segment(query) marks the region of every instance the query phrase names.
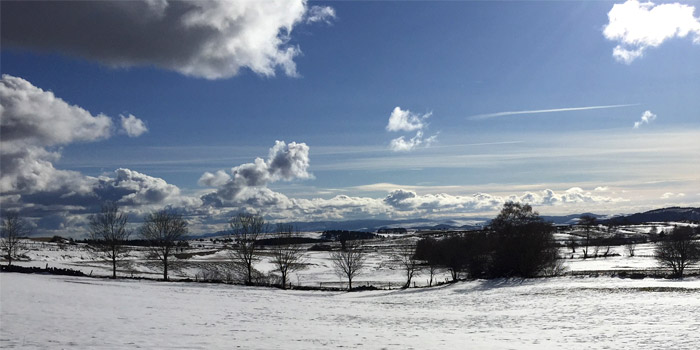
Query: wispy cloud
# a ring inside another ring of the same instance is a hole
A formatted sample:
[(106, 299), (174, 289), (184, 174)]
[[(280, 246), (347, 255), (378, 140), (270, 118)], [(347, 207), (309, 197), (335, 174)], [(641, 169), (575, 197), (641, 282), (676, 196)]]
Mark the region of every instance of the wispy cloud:
[(472, 120), (481, 120), (493, 118), (498, 117), (516, 115), (539, 114), (546, 113), (563, 112), (582, 111), (587, 110), (606, 109), (628, 107), (632, 106), (636, 106), (639, 104), (621, 104), (617, 105), (590, 106), (582, 107), (570, 107), (551, 109), (532, 110), (510, 111), (500, 112), (485, 114), (474, 115), (466, 118)]
[(643, 113), (643, 114), (640, 120), (635, 122), (633, 128), (637, 129), (638, 128), (643, 124), (648, 124), (655, 120), (657, 117), (657, 115), (648, 110)]

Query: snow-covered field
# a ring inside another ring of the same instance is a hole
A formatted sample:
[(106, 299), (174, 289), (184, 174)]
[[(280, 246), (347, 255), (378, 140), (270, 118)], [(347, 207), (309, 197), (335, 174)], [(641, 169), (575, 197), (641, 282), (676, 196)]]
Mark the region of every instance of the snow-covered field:
[(30, 349), (114, 349), (119, 348), (236, 349), (307, 349), (330, 348), (411, 349), (698, 349), (700, 338), (700, 279), (672, 280), (562, 277), (549, 279), (474, 281), (432, 288), (348, 293), (334, 292), (287, 291), (273, 289), (214, 284), (119, 280), (4, 273), (0, 275), (1, 324), (0, 347)]
[[(700, 349), (700, 277), (687, 278), (681, 281), (648, 278), (637, 280), (608, 277), (584, 277), (577, 274), (585, 272), (620, 270), (655, 272), (659, 268), (653, 257), (654, 243), (638, 244), (635, 256), (630, 256), (623, 246), (612, 247), (608, 257), (582, 259), (580, 247), (575, 254), (563, 246), (560, 251), (568, 276), (541, 279), (472, 281), (434, 287), (357, 292), (352, 293), (290, 290), (232, 285), (124, 279), (119, 280), (10, 273), (0, 273), (0, 348), (80, 349), (155, 348), (204, 349), (218, 348), (265, 349), (365, 348), (374, 349), (572, 349)], [(32, 242), (22, 261), (12, 261), (16, 265), (76, 269), (95, 276), (109, 276), (111, 272), (108, 264), (91, 255), (84, 245)], [(371, 240), (366, 243), (367, 267), (354, 281), (355, 286), (366, 284), (394, 288), (404, 284), (404, 272), (391, 259), (395, 246), (419, 239), (410, 235)], [(204, 267), (227, 261), (228, 254), (212, 240), (190, 241), (189, 258), (174, 260), (179, 267), (171, 271), (171, 278), (197, 278)], [(342, 286), (343, 280), (335, 274), (327, 251), (306, 251), (307, 268), (291, 275), (293, 285), (314, 286)], [(119, 268), (118, 276), (162, 278), (160, 265), (147, 259), (144, 250), (136, 248), (130, 254), (127, 264)], [(263, 273), (271, 276), (274, 268), (267, 256), (254, 266)], [(628, 227), (625, 234), (644, 236), (651, 227)], [(414, 279), (417, 286), (428, 285), (427, 272), (419, 271)], [(563, 243), (574, 233), (557, 233), (557, 239)], [(443, 282), (450, 274), (443, 270), (435, 278)]]
[[(33, 243), (32, 248), (25, 254), (30, 260), (12, 262), (20, 266), (53, 267), (75, 269), (94, 276), (111, 276), (111, 265), (90, 254), (83, 245), (58, 245), (54, 243)], [(648, 270), (655, 271), (660, 268), (653, 256), (655, 244), (651, 243), (638, 244), (634, 256), (630, 257), (624, 246), (611, 246), (611, 256), (583, 259), (580, 247), (573, 255), (568, 247), (560, 249), (566, 271), (571, 272), (622, 270)], [(401, 240), (375, 240), (368, 243), (367, 265), (364, 271), (357, 277), (355, 285), (371, 284), (386, 287), (400, 287), (405, 281), (404, 270), (391, 260), (392, 245), (401, 244)], [(313, 286), (342, 286), (344, 282), (334, 271), (329, 256), (329, 252), (321, 251), (306, 251), (306, 268), (291, 274), (289, 281), (294, 285)], [(196, 279), (206, 265), (227, 262), (229, 257), (226, 251), (209, 245), (198, 247), (193, 243), (189, 252), (203, 252), (207, 255), (195, 255), (187, 259), (172, 259), (171, 277)], [(145, 253), (142, 248), (131, 252), (126, 265), (118, 268), (118, 276), (135, 277), (162, 278), (162, 267), (156, 262), (146, 260)], [(255, 264), (255, 268), (268, 275), (275, 269), (268, 256), (263, 256), (261, 260)], [(418, 287), (428, 285), (429, 276), (427, 271), (418, 271), (413, 280)], [(439, 271), (434, 280), (443, 282), (450, 277), (448, 271)], [(691, 267), (688, 272), (697, 271), (697, 267)]]

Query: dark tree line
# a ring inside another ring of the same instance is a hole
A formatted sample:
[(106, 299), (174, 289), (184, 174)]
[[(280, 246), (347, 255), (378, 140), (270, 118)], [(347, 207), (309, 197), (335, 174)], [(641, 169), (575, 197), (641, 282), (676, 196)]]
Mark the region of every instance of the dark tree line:
[(554, 230), (552, 224), (544, 221), (529, 205), (509, 202), (505, 204), (501, 212), (491, 223), (488, 230), (469, 232), (455, 235), (439, 240), (427, 238), (418, 242), (416, 248), (416, 257), (431, 267), (441, 267), (449, 270), (454, 281), (464, 274), (471, 278), (522, 277), (532, 277), (540, 275), (554, 267), (558, 259), (558, 250), (553, 238)]

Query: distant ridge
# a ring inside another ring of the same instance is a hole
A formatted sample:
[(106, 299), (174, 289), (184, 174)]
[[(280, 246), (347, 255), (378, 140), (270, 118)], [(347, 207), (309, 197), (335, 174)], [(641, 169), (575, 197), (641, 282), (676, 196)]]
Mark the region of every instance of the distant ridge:
[(684, 221), (700, 221), (700, 208), (688, 207), (669, 207), (665, 208), (652, 210), (641, 213), (637, 213), (629, 215), (616, 216), (605, 220), (601, 220), (600, 222), (606, 224), (641, 224), (649, 222), (671, 222), (675, 221), (679, 222)]
[[(445, 219), (441, 220), (421, 219), (385, 220), (376, 219), (360, 220), (337, 221), (291, 222), (299, 231), (306, 232), (333, 230), (344, 230), (374, 232), (383, 228), (405, 228), (411, 230), (468, 230), (481, 229), (489, 223), (492, 218), (467, 218), (463, 219)], [(545, 221), (554, 223), (556, 225), (575, 225), (580, 217), (586, 215), (596, 217), (601, 224), (641, 224), (649, 222), (700, 221), (700, 208), (686, 207), (669, 207), (628, 215), (610, 216), (591, 213), (584, 213), (556, 216), (541, 216)], [(225, 236), (229, 234), (226, 230), (217, 232), (190, 236), (191, 239)]]

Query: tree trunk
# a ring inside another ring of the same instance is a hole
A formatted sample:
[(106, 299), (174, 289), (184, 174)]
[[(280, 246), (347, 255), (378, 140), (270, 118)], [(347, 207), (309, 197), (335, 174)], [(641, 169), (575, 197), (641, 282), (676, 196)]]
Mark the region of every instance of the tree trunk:
[(349, 281), (349, 287), (348, 289), (349, 291), (352, 290), (352, 278), (350, 277), (348, 277)]
[(113, 272), (112, 279), (116, 279), (116, 256), (113, 255), (112, 262), (113, 268)]
[(247, 283), (248, 285), (252, 285), (252, 268), (251, 264), (247, 264)]
[(165, 256), (163, 261), (164, 263), (164, 280), (167, 281), (168, 279), (168, 267), (167, 256)]
[(282, 289), (286, 289), (286, 273), (284, 272), (282, 272)]

